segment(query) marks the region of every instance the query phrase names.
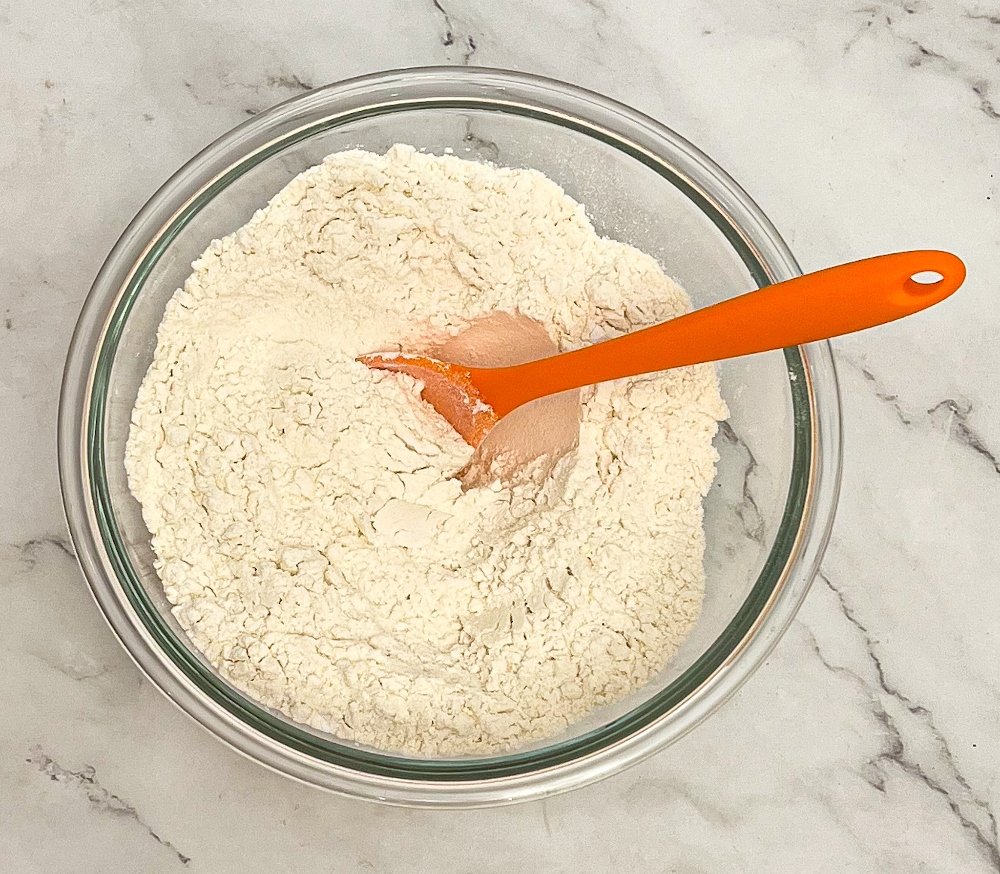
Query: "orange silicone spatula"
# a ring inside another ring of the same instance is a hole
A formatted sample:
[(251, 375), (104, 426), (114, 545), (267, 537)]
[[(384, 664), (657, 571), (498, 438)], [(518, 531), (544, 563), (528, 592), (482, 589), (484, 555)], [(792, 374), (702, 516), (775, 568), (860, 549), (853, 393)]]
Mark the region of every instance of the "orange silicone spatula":
[[(822, 270), (753, 291), (651, 327), (573, 351), (514, 366), (491, 368), (470, 367), (419, 355), (377, 352), (358, 359), (370, 367), (405, 373), (423, 382), (422, 396), (473, 446), (478, 446), (500, 418), (525, 403), (544, 396), (605, 381), (792, 346), (859, 331), (916, 313), (946, 298), (962, 284), (966, 272), (963, 262), (953, 254), (936, 250), (920, 250), (880, 256)], [(913, 278), (921, 274), (938, 274), (927, 282)]]

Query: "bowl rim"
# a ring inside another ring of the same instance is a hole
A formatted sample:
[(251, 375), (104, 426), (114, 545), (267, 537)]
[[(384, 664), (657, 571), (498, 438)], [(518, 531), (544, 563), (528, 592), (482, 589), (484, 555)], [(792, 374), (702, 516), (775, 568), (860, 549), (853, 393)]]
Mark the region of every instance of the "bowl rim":
[[(103, 414), (93, 416), (94, 380), (121, 305), (138, 272), (191, 205), (268, 147), (304, 137), (318, 122), (295, 124), (317, 110), (325, 120), (372, 108), (388, 111), (421, 106), (500, 107), (574, 127), (622, 149), (665, 175), (666, 165), (656, 146), (676, 160), (667, 178), (695, 199), (706, 199), (723, 223), (706, 211), (744, 260), (759, 285), (801, 274), (785, 242), (749, 196), (704, 153), (658, 122), (614, 100), (568, 84), (527, 74), (486, 68), (422, 67), (372, 74), (328, 85), (289, 99), (232, 129), (188, 161), (144, 205), (111, 251), (88, 294), (70, 344), (60, 398), (58, 432), (59, 466), (64, 508), (78, 559), (99, 608), (130, 656), (156, 687), (198, 723), (245, 755), (277, 771), (327, 789), (393, 803), (438, 806), (484, 806), (550, 794), (600, 779), (635, 763), (685, 734), (729, 698), (763, 661), (794, 616), (811, 583), (828, 540), (839, 491), (841, 461), (840, 397), (830, 345), (822, 343), (786, 350), (792, 389), (807, 399), (806, 423), (795, 422), (808, 440), (808, 468), (799, 499), (802, 510), (780, 572), (752, 620), (714, 669), (683, 697), (637, 729), (585, 752), (535, 768), (470, 779), (464, 775), (486, 762), (516, 759), (517, 755), (454, 761), (472, 763), (456, 776), (431, 773), (414, 777), (360, 770), (295, 749), (252, 726), (200, 689), (170, 660), (126, 589), (129, 572), (101, 534), (106, 524), (92, 475), (93, 448), (100, 466)], [(546, 750), (577, 747), (580, 737), (522, 755), (537, 760)], [(397, 762), (419, 761), (371, 754)], [(281, 124), (290, 126), (278, 135), (272, 131)], [(741, 611), (761, 582), (763, 571)]]

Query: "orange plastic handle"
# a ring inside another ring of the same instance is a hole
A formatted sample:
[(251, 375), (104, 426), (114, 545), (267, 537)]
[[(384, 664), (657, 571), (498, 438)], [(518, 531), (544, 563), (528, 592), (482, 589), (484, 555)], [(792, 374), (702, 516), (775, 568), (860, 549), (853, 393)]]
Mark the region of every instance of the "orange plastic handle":
[[(527, 401), (557, 392), (614, 379), (793, 346), (866, 329), (916, 313), (948, 297), (961, 285), (967, 272), (962, 261), (951, 253), (935, 250), (920, 250), (879, 256), (815, 272), (753, 291), (652, 327), (574, 351), (512, 367), (472, 370), (473, 378), (501, 416)], [(912, 278), (927, 271), (941, 275), (938, 280), (925, 283)]]

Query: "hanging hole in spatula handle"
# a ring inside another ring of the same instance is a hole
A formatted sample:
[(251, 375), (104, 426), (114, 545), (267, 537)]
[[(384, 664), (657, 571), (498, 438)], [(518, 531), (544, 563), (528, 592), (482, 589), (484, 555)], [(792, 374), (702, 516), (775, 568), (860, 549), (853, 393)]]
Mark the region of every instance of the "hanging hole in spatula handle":
[[(947, 298), (962, 284), (966, 274), (965, 266), (957, 256), (941, 250), (916, 250), (882, 255), (832, 267), (794, 278), (724, 302), (686, 318), (697, 318), (706, 323), (706, 333), (719, 337), (719, 345), (737, 349), (742, 354), (831, 338), (884, 324), (919, 312)], [(707, 325), (709, 319), (718, 321), (716, 325)]]
[[(764, 332), (776, 339), (778, 333), (797, 343), (829, 338), (887, 323), (916, 313), (942, 301), (956, 291), (965, 279), (966, 269), (961, 259), (951, 253), (939, 250), (917, 250), (882, 255), (818, 271), (761, 290), (753, 295), (765, 306), (755, 307), (757, 316), (771, 323)], [(743, 298), (748, 306), (751, 302), (751, 295)]]
[(962, 284), (966, 275), (966, 269), (962, 261), (956, 256), (948, 252), (937, 250), (918, 250), (918, 251), (899, 253), (893, 257), (899, 259), (900, 278), (904, 297), (901, 302), (906, 315), (937, 303), (949, 296)]

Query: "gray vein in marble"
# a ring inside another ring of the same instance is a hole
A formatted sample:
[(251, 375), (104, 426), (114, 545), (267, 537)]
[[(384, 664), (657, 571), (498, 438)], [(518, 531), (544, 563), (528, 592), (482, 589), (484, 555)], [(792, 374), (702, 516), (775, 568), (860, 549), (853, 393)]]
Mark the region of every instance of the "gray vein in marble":
[(989, 86), (985, 80), (975, 77), (970, 77), (961, 70), (958, 65), (944, 55), (929, 49), (917, 40), (913, 39), (905, 39), (906, 43), (916, 50), (916, 54), (910, 58), (908, 63), (911, 68), (921, 67), (925, 61), (934, 61), (939, 62), (951, 73), (958, 74), (978, 99), (978, 109), (989, 118), (996, 120), (1000, 118), (1000, 114), (995, 107), (988, 94)]
[[(908, 61), (909, 68), (920, 68), (926, 63), (932, 62), (961, 81), (977, 98), (979, 111), (992, 120), (1000, 120), (1000, 113), (992, 102), (989, 82), (980, 75), (974, 74), (954, 59), (928, 47), (920, 40), (898, 32), (892, 18), (882, 7), (871, 5), (858, 8), (854, 12), (868, 16), (844, 45), (842, 54), (847, 55), (862, 37), (873, 30), (876, 23), (893, 39), (909, 47), (913, 52)], [(997, 17), (990, 14), (965, 12), (963, 18), (970, 20), (984, 20), (990, 23), (996, 23)], [(912, 15), (919, 11), (913, 4), (903, 4), (904, 11)]]
[(311, 83), (303, 80), (297, 74), (292, 74), (270, 75), (265, 81), (268, 86), (294, 91), (305, 91), (312, 90), (315, 86)]
[(971, 833), (980, 851), (994, 870), (1000, 872), (1000, 850), (998, 846), (997, 821), (987, 802), (977, 797), (958, 769), (946, 740), (934, 724), (930, 714), (922, 707), (910, 705), (904, 697), (899, 698), (911, 712), (919, 716), (932, 734), (941, 758), (958, 789), (957, 793), (927, 772), (923, 765), (908, 755), (902, 734), (896, 722), (882, 706), (873, 706), (873, 715), (884, 728), (888, 741), (888, 749), (870, 762), (876, 771), (876, 776), (868, 781), (875, 788), (885, 794), (885, 779), (880, 772), (882, 763), (894, 763), (902, 772), (916, 779), (943, 797), (962, 828)]
[(940, 417), (941, 413), (946, 412), (947, 416), (944, 425), (945, 432), (958, 443), (966, 446), (985, 458), (992, 466), (995, 472), (1000, 474), (1000, 461), (997, 457), (985, 444), (982, 437), (968, 424), (968, 419), (972, 412), (973, 408), (970, 402), (960, 403), (954, 399), (948, 398), (929, 408), (926, 413), (934, 419)]
[(61, 535), (55, 534), (44, 534), (19, 543), (5, 544), (6, 548), (17, 554), (22, 562), (26, 564), (30, 570), (38, 564), (38, 551), (46, 547), (54, 549), (70, 559), (75, 560), (76, 556), (69, 541)]
[[(873, 716), (884, 730), (887, 741), (886, 749), (867, 763), (868, 767), (862, 778), (879, 792), (886, 793), (886, 765), (891, 764), (944, 798), (962, 828), (972, 835), (980, 851), (996, 871), (1000, 872), (1000, 842), (997, 819), (988, 802), (978, 797), (959, 769), (947, 740), (936, 725), (929, 709), (909, 697), (888, 681), (886, 671), (868, 627), (861, 621), (843, 593), (824, 572), (820, 571), (817, 576), (836, 598), (841, 613), (859, 634), (869, 662), (874, 669), (875, 685), (850, 668), (832, 663), (822, 651), (814, 634), (807, 628), (812, 649), (824, 667), (837, 674), (847, 677), (861, 688), (871, 699)], [(918, 754), (909, 753), (898, 721), (888, 711), (882, 696), (896, 702), (913, 717), (916, 725), (931, 737), (937, 756), (929, 761), (921, 762)], [(943, 766), (944, 774), (935, 776), (932, 772), (934, 765)]]
[(724, 421), (719, 424), (719, 433), (722, 438), (735, 447), (744, 457), (744, 466), (741, 500), (734, 508), (747, 536), (758, 543), (762, 543), (764, 534), (763, 518), (756, 501), (751, 491), (751, 480), (758, 466), (757, 459), (741, 437), (737, 434), (728, 421)]
[[(442, 18), (446, 29), (440, 41), (445, 49), (448, 60), (466, 66), (470, 66), (478, 47), (477, 38), (469, 28), (462, 26), (462, 22), (438, 0), (432, 0), (433, 7)], [(463, 141), (474, 153), (475, 157), (480, 160), (495, 162), (499, 157), (499, 148), (495, 141), (478, 135), (474, 130), (472, 117), (466, 117)]]
[(923, 44), (916, 40), (910, 40), (909, 44), (916, 49), (917, 55), (911, 58), (908, 63), (911, 68), (918, 67), (923, 64), (925, 59), (932, 59), (945, 60), (943, 55), (927, 48)]
[(600, 43), (605, 43), (609, 39), (605, 29), (611, 18), (609, 11), (600, 0), (582, 0), (584, 6), (593, 13), (594, 23), (594, 33)]
[(872, 26), (879, 11), (878, 7), (870, 6), (857, 9), (855, 12), (868, 14), (868, 18), (845, 43), (842, 50), (842, 54), (846, 56), (852, 50), (854, 46), (861, 38)]
[[(986, 460), (996, 473), (1000, 474), (1000, 456), (986, 444), (985, 439), (968, 422), (974, 408), (971, 403), (950, 398), (945, 398), (927, 409), (922, 415), (933, 425), (940, 427), (952, 442), (969, 449)], [(897, 394), (888, 391), (879, 379), (871, 370), (846, 356), (840, 355), (838, 359), (857, 370), (872, 387), (875, 397), (889, 406), (904, 426), (913, 426), (920, 415), (904, 408)]]
[(553, 833), (547, 801), (546, 799), (542, 799), (541, 803), (540, 803), (544, 827), (547, 836), (551, 838)]
[[(247, 85), (253, 92), (258, 93), (264, 88), (286, 91), (293, 93), (299, 93), (311, 90), (316, 86), (312, 83), (293, 73), (282, 73), (275, 75), (270, 75), (265, 78), (263, 86)], [(258, 107), (243, 107), (243, 113), (249, 116), (254, 116), (263, 110)]]
[(132, 804), (103, 787), (97, 780), (95, 768), (88, 765), (77, 771), (65, 768), (47, 754), (38, 746), (34, 746), (25, 761), (35, 766), (39, 772), (45, 775), (52, 781), (81, 790), (86, 796), (89, 803), (100, 813), (131, 820), (138, 824), (156, 841), (171, 852), (183, 866), (189, 866), (191, 859), (182, 853), (169, 841), (158, 835), (143, 819)]
[(111, 670), (107, 665), (98, 662), (87, 656), (82, 657), (78, 656), (74, 659), (54, 660), (39, 653), (34, 656), (49, 667), (76, 682), (95, 679), (105, 676)]
[(496, 162), (499, 158), (499, 147), (495, 141), (480, 136), (474, 132), (472, 118), (468, 117), (466, 120), (463, 142), (472, 149), (479, 160), (484, 160), (490, 162)]
[(686, 782), (680, 774), (675, 772), (668, 776), (652, 776), (648, 774), (639, 774), (627, 789), (626, 797), (635, 804), (637, 809), (654, 810), (663, 808), (665, 802), (671, 799), (683, 799), (684, 803), (696, 811), (705, 822), (721, 829), (733, 826), (733, 813), (703, 794), (698, 792), (692, 784)]
[(461, 21), (444, 7), (439, 0), (432, 0), (432, 4), (443, 19), (445, 27), (445, 31), (441, 41), (449, 61), (469, 65), (478, 48), (475, 36), (459, 26)]
[[(888, 392), (875, 375), (870, 370), (863, 366), (855, 365), (865, 380), (872, 384), (875, 397), (879, 400), (884, 402), (892, 408), (900, 422), (906, 426), (912, 425), (912, 420), (908, 414), (904, 411), (898, 399), (898, 394)], [(848, 359), (848, 363), (855, 364)]]
[[(279, 92), (295, 94), (305, 92), (315, 87), (313, 83), (292, 72), (281, 71), (268, 75), (258, 82), (231, 81), (222, 77), (214, 83), (203, 82), (198, 85), (188, 79), (183, 79), (182, 84), (197, 104), (205, 106), (229, 105), (231, 101), (220, 98), (222, 94), (229, 91), (242, 92), (244, 96), (265, 94), (274, 96), (262, 106), (242, 106), (243, 113), (249, 116), (254, 116), (281, 97)], [(151, 115), (143, 114), (144, 119), (148, 121), (153, 120)]]
[(988, 117), (995, 120), (1000, 120), (1000, 114), (992, 102), (987, 95), (987, 84), (983, 81), (979, 81), (972, 85), (972, 91), (980, 98), (979, 109)]
[(967, 10), (963, 13), (963, 17), (972, 20), (980, 20), (988, 22), (990, 24), (1000, 26), (1000, 14), (980, 13), (975, 13)]

